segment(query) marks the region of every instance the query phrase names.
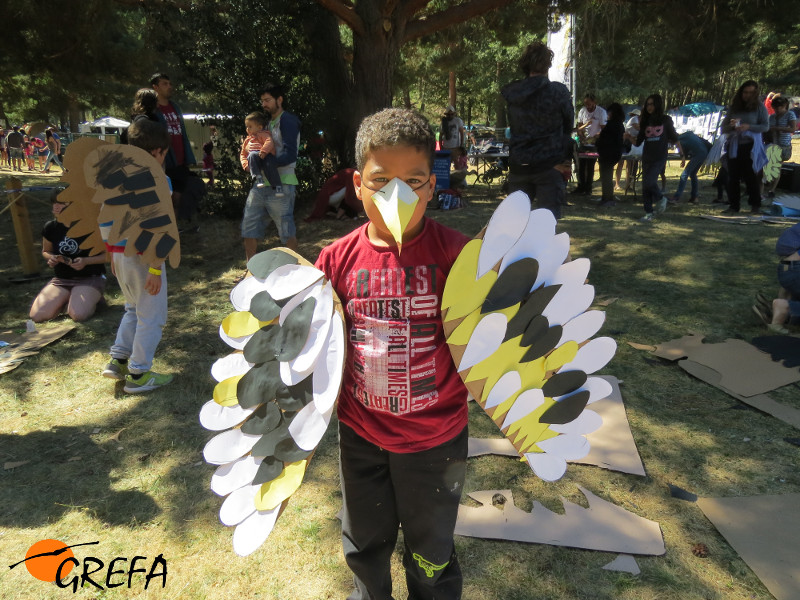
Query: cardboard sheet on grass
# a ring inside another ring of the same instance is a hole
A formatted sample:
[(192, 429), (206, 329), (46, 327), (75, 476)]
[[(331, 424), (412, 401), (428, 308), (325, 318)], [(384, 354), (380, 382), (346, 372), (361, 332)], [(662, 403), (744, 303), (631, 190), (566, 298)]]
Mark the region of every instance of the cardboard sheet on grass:
[(753, 571), (777, 600), (797, 600), (800, 596), (800, 511), (800, 494), (786, 494), (786, 495), (721, 498), (699, 498), (697, 503), (701, 510)]
[[(612, 392), (609, 396), (592, 404), (590, 409), (601, 416), (603, 424), (597, 431), (586, 435), (592, 449), (585, 458), (567, 461), (573, 463), (592, 465), (607, 469), (638, 475), (645, 476), (645, 470), (634, 441), (626, 415), (618, 379), (612, 376), (600, 376), (611, 384)], [(469, 457), (492, 454), (517, 457), (517, 451), (507, 438), (469, 438)]]
[(76, 327), (70, 324), (34, 332), (15, 333), (11, 331), (0, 332), (0, 341), (7, 343), (0, 348), (0, 374), (8, 372), (19, 366), (26, 357), (37, 354), (40, 349), (65, 335)]
[(478, 507), (460, 506), (455, 531), (459, 535), (489, 539), (499, 539), (531, 543), (538, 543), (629, 554), (661, 555), (666, 552), (659, 524), (641, 517), (596, 496), (584, 488), (579, 487), (589, 503), (589, 508), (584, 508), (562, 499), (565, 512), (561, 515), (554, 513), (535, 501), (530, 513), (515, 507), (511, 490), (492, 490), (469, 493), (470, 497), (482, 505)]
[(773, 360), (770, 355), (744, 341), (730, 339), (718, 344), (704, 344), (702, 335), (690, 335), (658, 345), (653, 353), (668, 360), (680, 360), (678, 364), (690, 374), (722, 390), (739, 400), (800, 429), (800, 410), (779, 403), (766, 396), (766, 392), (800, 381), (800, 369), (788, 368)]

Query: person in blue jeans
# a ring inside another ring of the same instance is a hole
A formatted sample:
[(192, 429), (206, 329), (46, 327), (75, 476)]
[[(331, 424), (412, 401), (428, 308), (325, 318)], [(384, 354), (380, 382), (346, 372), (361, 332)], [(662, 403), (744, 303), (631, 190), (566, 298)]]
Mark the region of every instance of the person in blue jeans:
[[(681, 196), (686, 186), (687, 180), (691, 179), (691, 193), (689, 203), (697, 203), (698, 199), (698, 184), (697, 173), (704, 163), (707, 157), (711, 145), (691, 131), (685, 131), (678, 136), (682, 153), (681, 167), (685, 167), (681, 174), (677, 190), (671, 200), (676, 203), (680, 201)], [(688, 166), (686, 162), (687, 155), (689, 158)]]
[(776, 253), (779, 257), (777, 276), (781, 289), (778, 297), (772, 301), (772, 320), (768, 326), (770, 330), (779, 333), (790, 333), (783, 325), (800, 319), (800, 222), (783, 232), (779, 237), (776, 244)]
[[(255, 255), (259, 240), (263, 238), (266, 232), (268, 216), (278, 228), (281, 243), (291, 250), (297, 250), (296, 228), (294, 218), (295, 189), (298, 182), (295, 172), (301, 124), (299, 118), (284, 109), (284, 93), (282, 87), (276, 84), (270, 83), (263, 87), (259, 94), (263, 110), (269, 117), (268, 127), (273, 140), (262, 145), (265, 152), (271, 152), (274, 146), (275, 160), (282, 185), (284, 197), (278, 197), (276, 191), (268, 187), (258, 188), (256, 184), (252, 186), (246, 202), (241, 229), (246, 258), (248, 260)], [(257, 147), (248, 147), (251, 152)]]

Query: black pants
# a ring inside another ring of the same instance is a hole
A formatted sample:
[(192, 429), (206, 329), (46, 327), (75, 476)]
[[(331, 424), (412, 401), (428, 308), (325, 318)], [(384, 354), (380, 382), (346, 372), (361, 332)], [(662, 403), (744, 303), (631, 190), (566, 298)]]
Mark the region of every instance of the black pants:
[(749, 203), (753, 209), (757, 209), (761, 206), (760, 185), (760, 172), (754, 172), (751, 157), (752, 145), (745, 145), (739, 144), (736, 158), (728, 157), (728, 196), (731, 211), (740, 211), (741, 188), (739, 183), (744, 179), (749, 198)]
[(467, 428), (451, 440), (429, 450), (408, 454), (392, 453), (367, 442), (346, 425), (340, 423), (340, 476), (343, 496), (342, 537), (345, 560), (354, 574), (355, 589), (348, 600), (392, 600), (390, 560), (396, 544), (398, 528), (402, 524), (405, 546), (403, 559), (409, 600), (455, 600), (461, 598), (462, 577), (454, 547), (453, 536), (465, 474), (468, 437)]
[(595, 167), (597, 160), (596, 158), (579, 158), (578, 163), (578, 191), (586, 193), (591, 193), (594, 176)]
[(515, 174), (513, 167), (508, 178), (508, 194), (517, 191), (523, 191), (529, 198), (532, 204), (536, 202), (539, 208), (544, 208), (550, 210), (556, 219), (561, 218), (561, 206), (565, 200), (565, 193), (566, 183), (561, 173), (554, 168), (534, 173)]
[(613, 175), (616, 162), (609, 162), (601, 160), (599, 162), (599, 169), (602, 193), (602, 201), (614, 201), (614, 180)]

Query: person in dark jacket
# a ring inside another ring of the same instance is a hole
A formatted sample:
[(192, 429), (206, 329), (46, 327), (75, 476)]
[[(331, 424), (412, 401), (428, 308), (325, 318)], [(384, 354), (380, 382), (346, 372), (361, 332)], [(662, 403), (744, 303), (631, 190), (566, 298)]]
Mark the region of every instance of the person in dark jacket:
[(601, 131), (595, 144), (599, 157), (600, 176), (602, 191), (601, 207), (615, 207), (614, 188), (614, 167), (622, 156), (624, 128), (624, 112), (620, 104), (613, 103), (606, 109), (608, 119), (605, 126)]
[(519, 66), (525, 75), (524, 79), (513, 82), (504, 87), (501, 93), (507, 102), (511, 132), (509, 148), (509, 192), (523, 190), (532, 201), (535, 197), (540, 208), (547, 208), (559, 219), (561, 215), (561, 206), (564, 202), (566, 185), (570, 170), (569, 163), (570, 136), (574, 119), (574, 110), (569, 90), (561, 83), (549, 81), (547, 76), (554, 54), (546, 45), (540, 42), (535, 42), (527, 46), (519, 61)]

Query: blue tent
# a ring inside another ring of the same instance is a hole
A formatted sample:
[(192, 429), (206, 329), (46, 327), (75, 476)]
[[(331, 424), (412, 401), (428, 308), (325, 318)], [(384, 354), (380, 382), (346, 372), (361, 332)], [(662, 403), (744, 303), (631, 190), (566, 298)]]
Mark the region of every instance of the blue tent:
[(670, 110), (668, 114), (675, 114), (683, 116), (700, 116), (708, 114), (717, 113), (724, 110), (724, 106), (717, 105), (711, 102), (698, 102), (689, 104)]

